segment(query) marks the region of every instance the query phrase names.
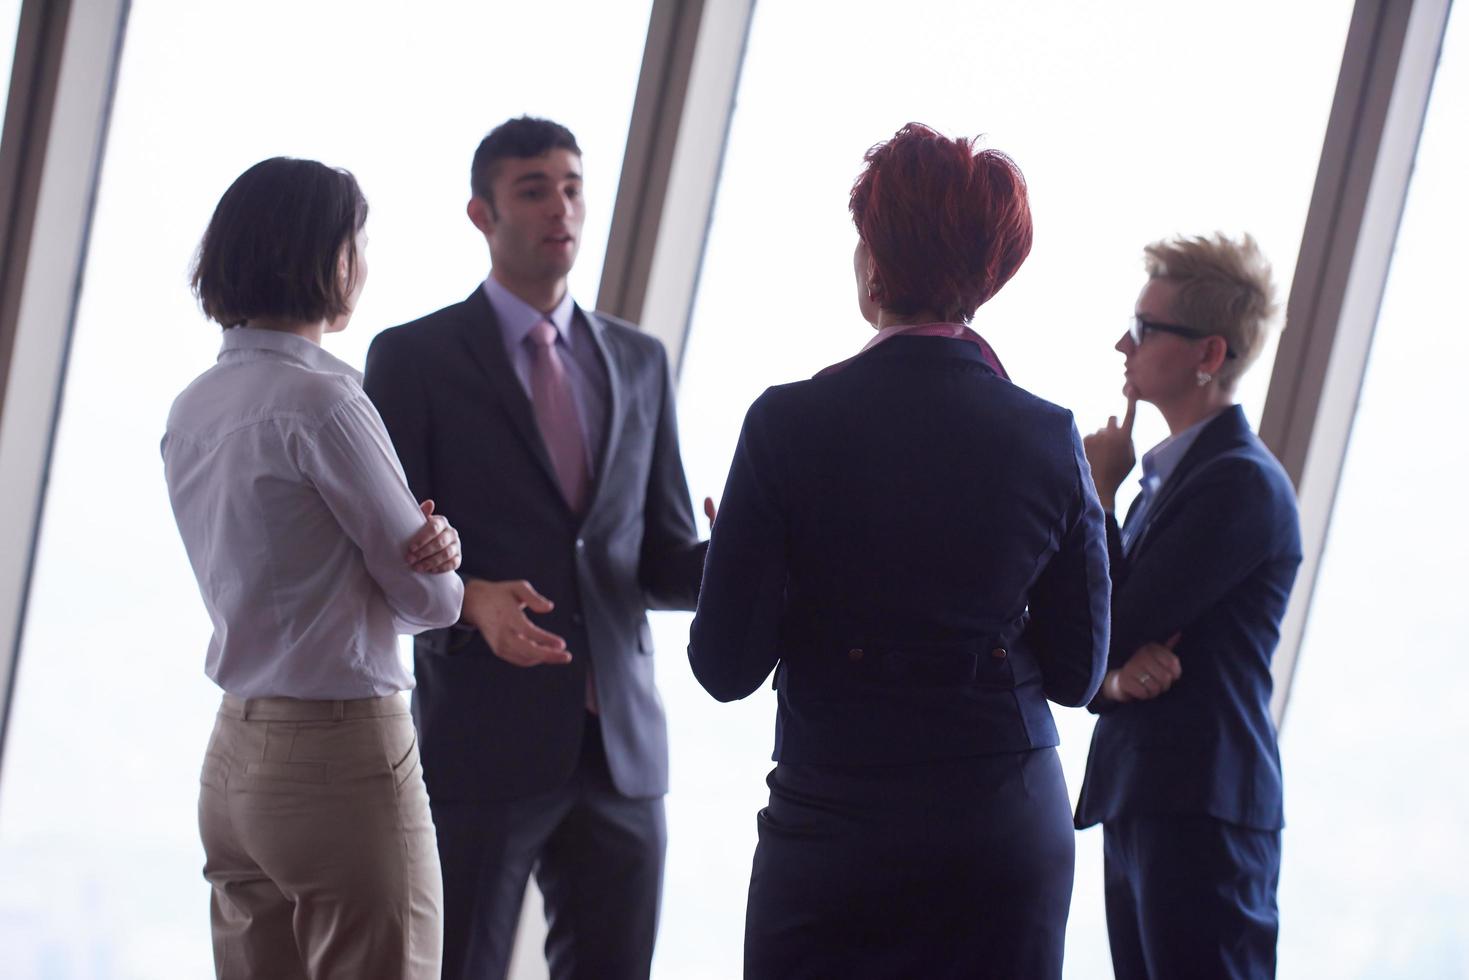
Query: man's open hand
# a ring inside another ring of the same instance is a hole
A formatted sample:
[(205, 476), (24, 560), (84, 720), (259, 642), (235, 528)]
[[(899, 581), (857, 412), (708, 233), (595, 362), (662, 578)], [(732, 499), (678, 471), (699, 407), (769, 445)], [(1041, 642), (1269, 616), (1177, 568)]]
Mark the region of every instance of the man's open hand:
[(462, 619), (475, 626), (494, 654), (515, 666), (530, 667), (546, 664), (566, 664), (572, 660), (564, 639), (535, 625), (526, 615), (526, 610), (543, 614), (551, 611), (555, 604), (540, 594), (526, 580), (494, 581), (468, 579), (465, 584)]

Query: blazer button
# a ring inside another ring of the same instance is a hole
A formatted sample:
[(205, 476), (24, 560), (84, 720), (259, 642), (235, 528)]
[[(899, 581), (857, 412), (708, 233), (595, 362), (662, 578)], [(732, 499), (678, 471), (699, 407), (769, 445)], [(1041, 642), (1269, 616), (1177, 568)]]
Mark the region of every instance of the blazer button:
[(864, 651), (860, 648), (853, 648), (848, 651), (848, 656), (850, 661), (855, 662), (860, 661), (864, 655)]
[(577, 551), (585, 551), (585, 540), (581, 538), (577, 538), (575, 542), (575, 547)]
[(1007, 655), (1007, 650), (1002, 647), (997, 647), (990, 652), (993, 659), (1004, 659)]

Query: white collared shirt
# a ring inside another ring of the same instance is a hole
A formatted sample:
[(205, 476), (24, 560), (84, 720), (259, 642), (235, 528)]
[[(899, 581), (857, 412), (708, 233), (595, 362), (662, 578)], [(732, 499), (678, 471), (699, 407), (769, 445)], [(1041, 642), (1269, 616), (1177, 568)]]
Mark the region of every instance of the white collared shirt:
[(161, 447), (168, 490), (179, 530), (214, 628), (206, 659), (206, 674), (228, 693), (238, 696), (334, 700), (381, 696), (412, 688), (414, 680), (397, 655), (396, 635), (451, 625), (458, 619), (464, 587), (457, 574), (418, 574), (404, 561), (408, 542), (424, 523), (382, 421), (362, 389), (358, 373), (305, 338), (285, 333), (239, 327), (225, 331), (219, 362), (194, 380), (174, 401)]

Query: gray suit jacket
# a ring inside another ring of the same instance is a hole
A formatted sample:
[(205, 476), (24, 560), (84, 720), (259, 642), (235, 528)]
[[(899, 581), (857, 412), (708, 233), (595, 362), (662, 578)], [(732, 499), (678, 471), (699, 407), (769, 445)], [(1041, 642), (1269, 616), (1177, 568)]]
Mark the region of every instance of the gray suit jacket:
[(587, 512), (578, 518), (563, 500), (529, 401), (506, 355), (493, 309), (479, 288), (467, 300), (380, 334), (368, 350), (364, 387), (382, 415), (416, 497), (432, 498), (461, 534), (464, 577), (494, 580), (525, 579), (556, 604), (552, 613), (531, 618), (567, 640), (573, 663), (521, 668), (495, 657), (478, 633), (461, 628), (428, 632), (415, 641), (415, 711), (425, 778), (434, 801), (512, 799), (561, 786), (577, 765), (585, 719), (586, 665), (594, 666), (602, 733), (612, 777), (619, 792), (629, 797), (652, 798), (667, 792), (668, 756), (665, 717), (655, 686), (647, 608), (694, 608), (706, 546), (699, 542), (677, 442), (673, 388), (665, 352), (658, 340), (615, 318), (576, 310), (591, 329), (609, 378), (608, 423)]

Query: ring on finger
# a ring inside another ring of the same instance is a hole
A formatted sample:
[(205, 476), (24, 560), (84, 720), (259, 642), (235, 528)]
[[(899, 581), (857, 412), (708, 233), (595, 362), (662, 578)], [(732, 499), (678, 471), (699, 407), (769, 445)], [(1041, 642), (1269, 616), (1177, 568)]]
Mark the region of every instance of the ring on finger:
[(1143, 672), (1138, 675), (1139, 682), (1145, 685), (1149, 685), (1152, 680), (1151, 674), (1147, 672)]

